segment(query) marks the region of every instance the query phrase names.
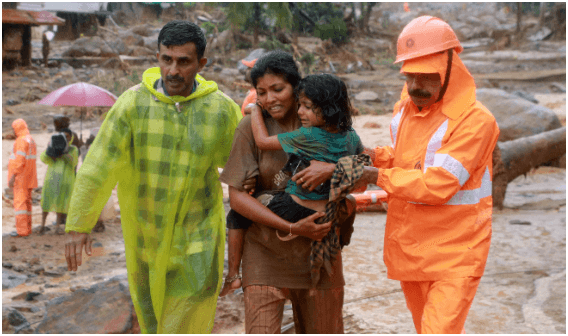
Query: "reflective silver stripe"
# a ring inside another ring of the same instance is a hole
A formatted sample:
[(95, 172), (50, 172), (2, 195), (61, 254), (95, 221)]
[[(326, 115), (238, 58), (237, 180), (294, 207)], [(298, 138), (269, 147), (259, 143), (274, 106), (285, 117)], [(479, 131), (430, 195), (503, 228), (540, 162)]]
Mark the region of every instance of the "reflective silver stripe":
[(462, 186), (466, 183), (470, 176), (469, 172), (465, 168), (460, 162), (448, 154), (435, 154), (433, 163), (432, 167), (440, 167), (446, 170), (456, 177), (459, 181), (460, 186)]
[(25, 159), (36, 159), (36, 155), (29, 155), (25, 157), (27, 158)]
[(24, 156), (25, 158), (26, 154), (26, 153), (22, 151), (18, 151), (14, 154)]
[(17, 158), (16, 157), (14, 153), (13, 153), (9, 156), (9, 160), (13, 160)]
[(396, 145), (396, 141), (398, 129), (402, 115), (404, 111), (404, 107), (392, 120), (390, 125), (393, 138), (393, 149)]
[[(488, 168), (487, 166), (482, 179), (480, 188), (475, 189), (471, 190), (460, 190), (446, 203), (443, 205), (469, 205), (478, 204), (480, 200), (484, 198), (492, 195), (492, 183)], [(409, 201), (408, 203), (414, 204), (427, 205), (432, 205), (418, 202), (413, 202)]]
[(482, 198), (486, 197), (491, 196), (492, 192), (492, 184), (491, 177), (487, 166), (482, 179), (480, 188), (475, 189), (471, 190), (461, 190), (448, 201), (445, 205), (469, 205), (478, 204)]
[(448, 118), (444, 122), (433, 135), (428, 144), (424, 164), (424, 172), (426, 172), (426, 169), (434, 165), (435, 154), (437, 150), (441, 148), (443, 138), (447, 130), (448, 124)]
[(15, 213), (16, 217), (18, 215), (31, 215), (32, 213), (31, 211), (23, 210), (19, 210), (21, 211), (16, 211)]

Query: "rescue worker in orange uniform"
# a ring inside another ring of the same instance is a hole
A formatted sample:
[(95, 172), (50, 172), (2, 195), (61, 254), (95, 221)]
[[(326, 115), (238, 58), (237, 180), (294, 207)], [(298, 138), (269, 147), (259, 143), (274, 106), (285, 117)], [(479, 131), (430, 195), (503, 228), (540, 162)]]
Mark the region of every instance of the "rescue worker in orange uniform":
[(8, 186), (13, 189), (14, 199), (14, 206), (16, 222), (16, 231), (18, 236), (27, 236), (31, 234), (32, 228), (32, 189), (38, 188), (36, 164), (36, 145), (29, 132), (26, 122), (22, 119), (15, 119), (12, 124), (13, 130), (17, 138), (13, 147), (13, 153), (10, 155), (8, 169)]
[(254, 66), (257, 60), (257, 59), (251, 61), (241, 60), (241, 62), (249, 68), (246, 71), (245, 77), (245, 81), (251, 85), (251, 87), (244, 100), (241, 109), (242, 115), (250, 114), (250, 109), (246, 109), (247, 106), (251, 104), (256, 104), (257, 98), (256, 88), (252, 87), (251, 70)]
[(358, 185), (376, 184), (388, 193), (388, 207), (384, 247), (384, 261), (388, 269), (388, 278), (399, 280), (418, 333), (464, 333), (464, 324), (485, 267), (491, 240), (492, 194), (492, 153), (499, 135), (499, 129), (494, 117), (476, 98), (474, 80), (458, 56), (463, 49), (450, 26), (439, 18), (422, 16), (410, 22), (402, 31), (398, 39), (396, 63), (403, 62), (401, 72), (407, 78), (400, 100), (395, 106), (391, 126), (392, 146), (374, 148), (373, 167), (367, 167)]

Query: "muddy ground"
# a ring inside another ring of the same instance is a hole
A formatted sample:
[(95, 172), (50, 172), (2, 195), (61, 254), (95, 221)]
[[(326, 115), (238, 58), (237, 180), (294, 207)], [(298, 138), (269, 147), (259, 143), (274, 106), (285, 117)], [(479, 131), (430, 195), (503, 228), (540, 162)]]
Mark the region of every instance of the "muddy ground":
[[(510, 183), (503, 210), (494, 210), (492, 246), (486, 269), (466, 324), (467, 333), (566, 333), (566, 169), (542, 167)], [(2, 307), (17, 307), (34, 327), (44, 317), (46, 301), (125, 272), (124, 247), (119, 217), (106, 221), (106, 232), (91, 234), (96, 244), (91, 258), (85, 256), (84, 265), (76, 272), (67, 272), (64, 256), (64, 236), (54, 235), (55, 214), (50, 214), (47, 221), (52, 230), (42, 236), (35, 234), (25, 238), (13, 238), (8, 235), (15, 230), (13, 211), (10, 200), (2, 200), (2, 264), (27, 277), (27, 281), (16, 287), (2, 291)], [(344, 319), (346, 333), (415, 333), (398, 282), (386, 279), (386, 269), (382, 259), (382, 245), (386, 214), (378, 212), (358, 214), (351, 244), (344, 251), (344, 270), (346, 281)], [(478, 50), (465, 51), (460, 55), (474, 76), (478, 87), (497, 87), (510, 92), (522, 90), (531, 94), (544, 106), (554, 110), (565, 125), (566, 117), (566, 94), (561, 89), (565, 83), (565, 42), (546, 42), (551, 49), (563, 51), (564, 57), (548, 57), (547, 51), (525, 50), (530, 47), (480, 54)], [(21, 117), (27, 120), (38, 147), (38, 153), (45, 151), (52, 126), (52, 115), (61, 113), (71, 116), (73, 131), (80, 133), (79, 111), (71, 107), (51, 107), (38, 105), (37, 101), (51, 91), (53, 78), (70, 76), (43, 67), (27, 68), (2, 73), (3, 134), (9, 131), (11, 120)], [(376, 101), (352, 101), (362, 114), (355, 119), (355, 128), (367, 147), (390, 145), (389, 114), (400, 93), (404, 81), (396, 68), (387, 62), (378, 62), (372, 70), (337, 74), (348, 83), (352, 96), (362, 91), (374, 91), (380, 96)], [(214, 333), (244, 333), (243, 295), (236, 293), (219, 300)], [(229, 65), (222, 68), (206, 67), (202, 75), (219, 83), (220, 88), (240, 104), (248, 91), (242, 84), (242, 75)], [(100, 126), (103, 109), (92, 109), (83, 122), (83, 140), (89, 136), (88, 128)], [(8, 155), (12, 152), (13, 140), (3, 139), (2, 144), (2, 188), (6, 188)], [(95, 79), (98, 66), (74, 70), (75, 80)], [(313, 38), (300, 38), (300, 45), (307, 50), (316, 50), (319, 42)], [(38, 228), (41, 218), (39, 201), (33, 205), (33, 228)], [(111, 82), (127, 75), (121, 70), (106, 70), (105, 74)], [(26, 302), (19, 295), (29, 291), (42, 293), (38, 300)], [(364, 49), (365, 38), (353, 40), (348, 49), (356, 52)], [(45, 176), (46, 166), (38, 160), (38, 180), (41, 187)], [(140, 73), (154, 62), (139, 66), (131, 65), (129, 74)], [(286, 308), (283, 326), (291, 326), (291, 310)], [(68, 42), (51, 43), (54, 50), (64, 50)], [(239, 51), (231, 57), (237, 60), (246, 56), (246, 51)], [(2, 332), (14, 332), (13, 328), (9, 327)]]

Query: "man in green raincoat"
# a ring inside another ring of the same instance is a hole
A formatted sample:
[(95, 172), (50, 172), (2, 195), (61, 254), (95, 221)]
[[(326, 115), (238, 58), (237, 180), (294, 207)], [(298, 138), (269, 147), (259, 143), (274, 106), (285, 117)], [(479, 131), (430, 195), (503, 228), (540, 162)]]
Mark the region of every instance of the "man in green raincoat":
[(222, 189), (218, 177), (218, 167), (223, 167), (230, 152), (234, 131), (242, 116), (238, 105), (219, 90), (215, 82), (207, 81), (198, 74), (208, 60), (203, 56), (207, 41), (198, 26), (188, 21), (171, 21), (163, 27), (158, 38), (158, 67), (144, 71), (142, 83), (131, 88), (122, 94), (109, 112), (77, 176), (69, 211), (66, 228), (68, 235), (65, 251), (69, 271), (81, 266), (83, 245), (87, 254), (91, 255), (91, 242), (89, 235), (117, 182), (130, 291), (141, 329), (144, 333), (210, 333), (212, 328), (224, 262), (225, 224)]

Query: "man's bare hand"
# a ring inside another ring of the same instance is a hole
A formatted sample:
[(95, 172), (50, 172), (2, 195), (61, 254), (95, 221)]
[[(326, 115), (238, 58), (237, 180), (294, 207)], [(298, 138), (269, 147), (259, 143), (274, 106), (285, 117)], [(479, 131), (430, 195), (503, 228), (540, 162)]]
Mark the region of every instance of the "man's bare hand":
[(8, 183), (8, 187), (11, 189), (15, 188), (14, 187), (15, 179), (15, 175), (11, 175), (13, 176), (11, 177)]
[(79, 233), (74, 231), (70, 231), (67, 235), (67, 240), (65, 246), (65, 255), (69, 271), (76, 271), (78, 267), (82, 265), (82, 251), (83, 246), (87, 255), (91, 256), (92, 252), (91, 247), (92, 241), (89, 234), (85, 233)]
[(321, 224), (316, 224), (315, 220), (325, 215), (325, 213), (321, 212), (317, 212), (305, 218), (304, 218), (292, 225), (292, 233), (294, 234), (303, 236), (317, 241), (321, 241), (327, 234), (330, 231), (332, 223), (330, 222), (325, 223)]
[(246, 192), (250, 195), (253, 195), (256, 189), (255, 190), (256, 186), (257, 178), (256, 176), (245, 180), (243, 183), (243, 187)]
[(374, 167), (365, 166), (364, 169), (363, 174), (360, 179), (356, 181), (354, 185), (353, 190), (357, 190), (366, 188), (368, 184), (376, 184), (377, 182), (379, 169)]
[(317, 187), (328, 180), (330, 180), (333, 175), (333, 172), (335, 168), (335, 164), (323, 162), (315, 160), (310, 160), (310, 166), (299, 172), (295, 174), (292, 178), (292, 180), (305, 189), (312, 191)]

